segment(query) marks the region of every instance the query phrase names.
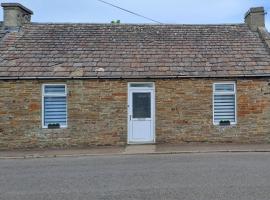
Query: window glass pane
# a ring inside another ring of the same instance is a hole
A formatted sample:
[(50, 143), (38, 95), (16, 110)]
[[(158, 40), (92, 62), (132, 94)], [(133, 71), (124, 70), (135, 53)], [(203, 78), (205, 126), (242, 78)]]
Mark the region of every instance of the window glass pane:
[(214, 120), (217, 124), (218, 123), (222, 120), (228, 120), (231, 122), (235, 122), (235, 94), (229, 95), (221, 94), (223, 95), (214, 95)]
[(49, 125), (47, 124), (53, 124), (58, 123), (62, 126), (66, 126), (67, 116), (66, 107), (67, 109), (66, 97), (44, 97), (44, 125), (47, 126)]
[(153, 87), (153, 83), (132, 83), (131, 82), (130, 87), (149, 87), (149, 88)]
[(133, 93), (133, 118), (151, 118), (151, 93)]
[(45, 85), (45, 90), (44, 88), (45, 94), (65, 94), (65, 85)]
[(234, 92), (234, 84), (215, 84), (215, 92)]

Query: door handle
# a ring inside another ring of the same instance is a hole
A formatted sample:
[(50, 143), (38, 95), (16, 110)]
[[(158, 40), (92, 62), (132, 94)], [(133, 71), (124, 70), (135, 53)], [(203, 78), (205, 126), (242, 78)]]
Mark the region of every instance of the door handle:
[(128, 115), (130, 116), (130, 122), (131, 120), (132, 115)]

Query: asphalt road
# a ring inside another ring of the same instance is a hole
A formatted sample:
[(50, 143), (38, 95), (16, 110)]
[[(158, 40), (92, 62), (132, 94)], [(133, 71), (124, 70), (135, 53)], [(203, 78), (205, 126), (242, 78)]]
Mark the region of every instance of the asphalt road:
[(150, 200), (164, 199), (168, 200), (172, 199), (191, 200), (210, 200), (214, 199), (223, 200), (270, 200), (270, 153), (210, 153), (208, 154), (190, 154), (168, 155), (104, 156), (91, 157), (55, 158), (0, 160), (0, 199), (11, 200), (37, 200), (49, 199), (54, 200), (63, 199), (67, 200), (88, 199), (113, 199), (118, 200), (141, 199)]

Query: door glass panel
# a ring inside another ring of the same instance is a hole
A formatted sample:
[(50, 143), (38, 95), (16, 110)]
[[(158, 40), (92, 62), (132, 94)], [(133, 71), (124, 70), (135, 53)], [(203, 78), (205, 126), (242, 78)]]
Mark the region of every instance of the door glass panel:
[(143, 92), (145, 93), (139, 92), (137, 93), (133, 93), (132, 99), (133, 101), (133, 118), (151, 118), (151, 95), (150, 91), (149, 93)]

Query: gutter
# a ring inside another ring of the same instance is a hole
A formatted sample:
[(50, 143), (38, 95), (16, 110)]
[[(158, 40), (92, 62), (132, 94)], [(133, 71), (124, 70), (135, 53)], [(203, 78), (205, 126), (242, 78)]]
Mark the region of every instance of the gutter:
[(169, 79), (184, 78), (182, 79), (189, 78), (251, 78), (258, 77), (256, 78), (265, 77), (270, 77), (270, 74), (262, 74), (256, 75), (258, 74), (254, 75), (236, 75), (226, 76), (222, 75), (212, 76), (153, 76), (149, 77), (149, 76), (144, 77), (140, 76), (109, 76), (103, 77), (105, 76), (83, 77), (84, 76), (76, 77), (37, 77), (39, 76), (33, 77), (18, 77), (20, 76), (12, 77), (0, 77), (0, 80), (50, 80), (61, 79), (74, 80), (78, 80), (83, 79), (81, 80), (94, 79)]

